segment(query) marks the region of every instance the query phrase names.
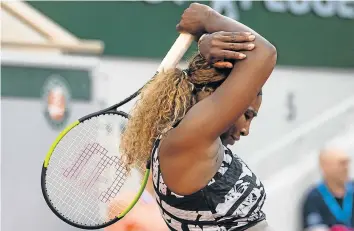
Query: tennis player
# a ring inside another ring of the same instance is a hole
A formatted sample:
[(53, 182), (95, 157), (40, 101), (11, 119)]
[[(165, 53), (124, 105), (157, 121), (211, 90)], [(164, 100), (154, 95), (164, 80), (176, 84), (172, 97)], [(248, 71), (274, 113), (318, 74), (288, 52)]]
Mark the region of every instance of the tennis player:
[[(180, 32), (186, 32), (198, 37), (203, 34), (210, 34), (220, 31), (225, 31), (225, 35), (220, 35), (220, 40), (227, 43), (214, 42), (207, 55), (197, 55), (190, 61), (187, 70), (175, 69), (161, 73), (143, 89), (140, 99), (132, 111), (132, 116), (122, 137), (121, 147), (128, 160), (128, 164), (132, 165), (138, 160), (143, 160), (152, 157), (152, 170), (153, 184), (157, 200), (162, 216), (170, 230), (243, 230), (262, 231), (269, 230), (262, 208), (266, 197), (263, 185), (242, 160), (227, 148), (244, 136), (248, 135), (251, 122), (257, 116), (262, 100), (261, 89), (271, 74), (276, 63), (277, 53), (275, 47), (260, 35), (245, 25), (221, 15), (206, 5), (193, 3), (185, 11), (177, 28)], [(236, 45), (228, 35), (234, 38), (241, 36), (237, 32), (249, 32), (248, 37), (256, 45), (253, 51), (243, 51), (247, 58), (233, 63), (232, 69), (219, 69), (210, 65), (215, 61), (235, 60), (236, 56), (229, 51)]]
[[(127, 215), (120, 221), (104, 229), (107, 231), (167, 231), (169, 229), (162, 218), (154, 196), (154, 190), (151, 177), (150, 177), (146, 187), (139, 201)], [(215, 32), (214, 34), (202, 36), (199, 41), (199, 48), (202, 56), (206, 56), (211, 55), (209, 51), (213, 48), (212, 44), (217, 43), (225, 45), (229, 44), (219, 39), (222, 37), (228, 37), (229, 41), (233, 39), (235, 44), (230, 51), (236, 58), (241, 60), (245, 58), (242, 52), (244, 50), (253, 50), (254, 47), (249, 48), (248, 45), (255, 39), (250, 39), (243, 33), (239, 33), (240, 36), (233, 38), (232, 34), (228, 34), (223, 32)], [(135, 194), (132, 192), (119, 197), (119, 201), (114, 201), (111, 206), (110, 214), (116, 214), (120, 212), (112, 210), (115, 209), (125, 207), (123, 202), (131, 201)], [(221, 68), (232, 68), (232, 63), (227, 61), (219, 61), (212, 64), (214, 67)]]

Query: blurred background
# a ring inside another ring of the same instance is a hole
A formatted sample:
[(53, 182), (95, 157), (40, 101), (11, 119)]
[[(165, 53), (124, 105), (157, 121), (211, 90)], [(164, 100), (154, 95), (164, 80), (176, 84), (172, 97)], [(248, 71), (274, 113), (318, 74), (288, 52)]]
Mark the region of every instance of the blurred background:
[[(67, 231), (78, 230), (60, 221), (45, 204), (40, 189), (40, 174), (42, 161), (50, 145), (60, 131), (70, 122), (82, 116), (120, 101), (141, 87), (155, 72), (160, 62), (177, 37), (176, 26), (182, 13), (191, 2), (185, 1), (164, 1), (153, 0), (132, 2), (104, 1), (35, 1), (30, 2), (14, 1), (1, 1), (1, 230), (8, 231)], [(346, 1), (206, 1), (214, 9), (251, 27), (273, 43), (278, 50), (278, 65), (263, 90), (263, 103), (258, 117), (254, 122), (250, 135), (231, 149), (243, 158), (264, 183), (268, 196), (265, 207), (268, 220), (275, 231), (301, 231), (301, 202), (307, 190), (322, 178), (318, 163), (319, 150), (327, 145), (340, 146), (353, 158), (354, 150), (354, 2)], [(182, 66), (197, 49), (194, 44), (185, 56)], [(122, 108), (128, 112), (133, 102)], [(354, 177), (354, 167), (351, 163), (351, 178)]]

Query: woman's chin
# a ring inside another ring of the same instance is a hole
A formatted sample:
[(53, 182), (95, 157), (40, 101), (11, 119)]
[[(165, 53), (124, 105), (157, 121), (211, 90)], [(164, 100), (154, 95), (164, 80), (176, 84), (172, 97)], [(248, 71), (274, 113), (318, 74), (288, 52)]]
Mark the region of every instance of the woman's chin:
[(226, 138), (228, 139), (222, 140), (223, 145), (226, 146), (230, 146), (234, 145), (236, 141), (235, 140), (231, 138)]

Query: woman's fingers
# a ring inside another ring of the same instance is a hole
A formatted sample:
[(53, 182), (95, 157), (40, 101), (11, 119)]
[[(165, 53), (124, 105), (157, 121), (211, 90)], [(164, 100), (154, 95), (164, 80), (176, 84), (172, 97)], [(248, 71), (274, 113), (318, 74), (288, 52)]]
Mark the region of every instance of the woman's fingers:
[(249, 51), (254, 49), (255, 48), (255, 44), (253, 43), (220, 43), (220, 48), (224, 50), (239, 51)]
[(225, 42), (235, 43), (244, 42), (251, 42), (255, 40), (255, 36), (253, 35), (249, 32), (222, 32), (217, 35), (219, 40)]
[(217, 56), (218, 58), (222, 58), (222, 60), (228, 60), (226, 59), (234, 60), (238, 60), (246, 58), (246, 55), (243, 53), (234, 51), (226, 50), (221, 50), (219, 54)]
[(214, 63), (212, 66), (216, 68), (225, 69), (225, 68), (230, 69), (234, 66), (233, 65), (231, 62), (221, 61), (217, 61), (219, 62)]

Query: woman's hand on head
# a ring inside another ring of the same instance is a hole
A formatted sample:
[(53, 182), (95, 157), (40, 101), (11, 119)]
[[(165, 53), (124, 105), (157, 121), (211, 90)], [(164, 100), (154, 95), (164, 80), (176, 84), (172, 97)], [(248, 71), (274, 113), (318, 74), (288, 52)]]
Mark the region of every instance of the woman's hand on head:
[(176, 27), (177, 31), (191, 34), (198, 38), (204, 33), (205, 33), (205, 24), (207, 23), (210, 12), (214, 11), (212, 8), (206, 5), (197, 3), (192, 3), (184, 12), (181, 17), (181, 19), (179, 23), (178, 23)]
[(216, 32), (211, 34), (204, 34), (200, 39), (198, 43), (199, 45), (199, 51), (204, 58), (212, 65), (217, 68), (233, 68), (233, 63), (224, 60), (241, 60), (246, 58), (246, 55), (241, 51), (250, 51), (254, 49), (256, 45), (252, 42), (255, 40), (255, 36), (248, 32)]

